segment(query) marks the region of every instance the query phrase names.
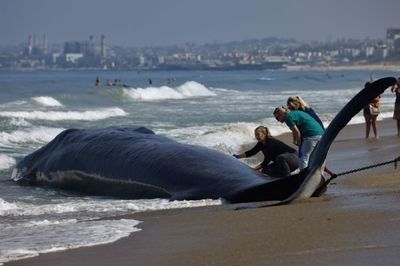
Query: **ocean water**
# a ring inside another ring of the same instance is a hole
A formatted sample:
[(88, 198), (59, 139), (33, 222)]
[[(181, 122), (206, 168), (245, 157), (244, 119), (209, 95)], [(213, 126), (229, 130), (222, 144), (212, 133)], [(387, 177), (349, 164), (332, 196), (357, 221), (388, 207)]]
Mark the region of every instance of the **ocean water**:
[[(398, 76), (398, 72), (384, 71), (340, 71), (328, 73), (324, 71), (231, 71), (133, 72), (58, 72), (0, 73), (0, 265), (4, 262), (37, 255), (41, 253), (112, 242), (139, 230), (138, 221), (125, 219), (107, 219), (121, 215), (159, 209), (194, 207), (221, 204), (221, 200), (181, 201), (170, 202), (162, 199), (146, 200), (122, 200), (99, 197), (81, 197), (68, 192), (16, 185), (10, 179), (12, 169), (22, 157), (46, 144), (65, 128), (94, 128), (112, 126), (136, 127), (145, 126), (158, 133), (182, 142), (201, 145), (229, 154), (240, 152), (241, 145), (255, 143), (253, 131), (257, 125), (267, 125), (275, 136), (289, 131), (287, 127), (274, 120), (272, 113), (275, 107), (285, 105), (288, 96), (300, 95), (313, 107), (327, 126), (341, 108), (360, 90), (371, 75), (376, 78), (388, 76)], [(387, 91), (382, 98), (382, 112), (378, 119), (392, 116), (395, 96)], [(97, 75), (104, 84), (109, 79), (118, 79), (126, 86), (93, 86)], [(352, 119), (351, 123), (364, 123), (361, 113)], [(173, 83), (168, 84), (168, 79), (174, 79)], [(152, 84), (147, 81), (150, 77)]]

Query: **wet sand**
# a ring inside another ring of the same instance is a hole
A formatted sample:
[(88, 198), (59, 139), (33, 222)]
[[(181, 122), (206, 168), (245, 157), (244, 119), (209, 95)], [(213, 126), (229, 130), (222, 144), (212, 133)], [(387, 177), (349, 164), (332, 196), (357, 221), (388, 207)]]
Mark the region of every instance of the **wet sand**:
[[(297, 201), (289, 205), (254, 209), (236, 210), (230, 205), (138, 213), (124, 218), (131, 218), (142, 221), (138, 226), (142, 230), (111, 244), (52, 253), (43, 254), (38, 257), (7, 263), (5, 265), (379, 265), (397, 265), (400, 252), (400, 164), (397, 169), (391, 164), (373, 169), (338, 177), (330, 184), (326, 193), (320, 197)], [(400, 138), (396, 137), (395, 120), (378, 121), (381, 139), (364, 139), (364, 125), (348, 126), (337, 137), (328, 155), (327, 162), (328, 167), (337, 173), (355, 168), (392, 160), (400, 155)]]

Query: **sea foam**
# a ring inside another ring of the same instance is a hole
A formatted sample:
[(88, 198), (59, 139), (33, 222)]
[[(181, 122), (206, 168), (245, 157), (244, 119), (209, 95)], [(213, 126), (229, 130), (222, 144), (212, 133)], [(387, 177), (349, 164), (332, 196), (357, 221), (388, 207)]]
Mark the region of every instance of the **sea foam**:
[(220, 151), (227, 154), (230, 154), (239, 152), (242, 145), (250, 143), (255, 142), (254, 133), (254, 128), (259, 125), (251, 123), (231, 123), (220, 127), (216, 127), (210, 128), (204, 132), (193, 139), (194, 143), (202, 146), (206, 146)]
[(0, 199), (0, 217), (2, 216), (9, 215), (9, 214), (14, 212), (14, 210), (18, 209), (18, 208), (17, 204), (13, 203), (10, 203), (6, 201), (1, 198)]
[(122, 116), (126, 116), (127, 114), (124, 110), (120, 108), (115, 107), (113, 108), (106, 108), (83, 111), (34, 111), (30, 112), (24, 111), (8, 111), (0, 112), (0, 116), (6, 117), (21, 118), (32, 120), (47, 120), (51, 121), (70, 120), (91, 121), (100, 120), (112, 117)]
[(39, 104), (43, 106), (56, 107), (63, 106), (59, 101), (51, 97), (47, 96), (40, 96), (38, 97), (33, 97), (32, 100), (33, 100)]
[[(73, 248), (86, 247), (95, 245), (111, 243), (136, 231), (141, 230), (135, 226), (141, 222), (128, 219), (122, 219), (116, 220), (112, 220), (92, 221), (83, 221), (77, 224), (73, 223), (63, 223), (59, 224), (55, 223), (48, 226), (37, 226), (30, 228), (26, 228), (22, 231), (12, 235), (6, 235), (2, 237), (2, 246), (0, 254), (0, 265), (5, 262), (25, 258), (37, 256), (41, 253), (46, 253), (64, 250)], [(14, 239), (18, 239), (24, 243), (15, 242)], [(39, 244), (31, 239), (41, 240)], [(69, 232), (75, 232), (73, 235)]]
[(167, 86), (156, 87), (138, 88), (124, 89), (123, 92), (128, 98), (139, 101), (152, 101), (172, 99), (183, 99), (188, 98), (199, 97), (216, 96), (217, 94), (208, 89), (203, 85), (197, 82), (193, 81), (188, 81), (182, 85), (174, 88)]
[(203, 146), (217, 150), (226, 154), (230, 154), (240, 152), (243, 145), (257, 142), (255, 141), (254, 134), (254, 129), (261, 124), (239, 122), (237, 123), (231, 123), (219, 126), (212, 125), (206, 126), (200, 126), (181, 128), (158, 133), (167, 135), (172, 138), (189, 144), (193, 144)]
[(68, 202), (57, 202), (46, 204), (38, 205), (22, 202), (8, 202), (0, 198), (0, 216), (35, 216), (61, 214), (94, 213), (99, 217), (116, 215), (120, 215), (133, 212), (138, 212), (154, 210), (194, 207), (216, 205), (222, 204), (220, 200), (213, 200), (207, 199), (203, 200), (171, 201), (163, 199), (135, 200), (122, 200), (110, 199), (100, 201), (89, 197), (85, 198), (81, 197), (75, 198), (71, 197)]
[(8, 155), (0, 153), (0, 170), (10, 169), (8, 168), (10, 168), (16, 164), (16, 160), (13, 158), (8, 156)]
[[(35, 205), (22, 202), (16, 202), (10, 203), (0, 198), (0, 216), (8, 216), (8, 218), (19, 216), (38, 217), (26, 222), (15, 223), (4, 231), (0, 245), (0, 264), (8, 261), (37, 256), (41, 253), (45, 253), (81, 247), (110, 243), (141, 229), (135, 227), (141, 222), (130, 219), (106, 219), (108, 217), (141, 211), (214, 205), (221, 205), (221, 200), (174, 201), (163, 199), (137, 200), (123, 200), (107, 199), (101, 200), (93, 198), (71, 198), (67, 202), (63, 202)], [(53, 214), (51, 219), (42, 217), (43, 214)], [(88, 213), (97, 213), (95, 217), (85, 215)]]
[(18, 130), (14, 131), (10, 133), (6, 132), (0, 132), (0, 145), (3, 146), (8, 147), (16, 145), (23, 143), (35, 143), (44, 144), (50, 141), (62, 131), (65, 129), (61, 128), (55, 128), (45, 127), (41, 126), (41, 127), (30, 128)]

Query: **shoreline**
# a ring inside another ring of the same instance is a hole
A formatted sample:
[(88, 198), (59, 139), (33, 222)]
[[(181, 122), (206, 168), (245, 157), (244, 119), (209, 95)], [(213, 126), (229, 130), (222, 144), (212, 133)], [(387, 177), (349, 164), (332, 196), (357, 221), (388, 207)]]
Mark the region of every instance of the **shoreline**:
[(328, 65), (312, 66), (308, 65), (288, 66), (278, 69), (261, 69), (257, 70), (235, 69), (203, 69), (205, 70), (197, 69), (181, 69), (177, 70), (159, 69), (109, 69), (105, 70), (101, 68), (65, 68), (61, 69), (49, 68), (23, 69), (25, 68), (5, 69), (0, 69), (0, 73), (19, 73), (42, 72), (130, 72), (149, 72), (158, 71), (162, 72), (175, 71), (217, 71), (219, 72), (224, 71), (228, 72), (233, 71), (300, 71), (332, 72), (343, 71), (400, 71), (400, 64), (395, 64), (391, 63), (389, 64), (384, 63), (380, 64), (365, 64), (343, 65)]
[[(112, 243), (43, 254), (37, 257), (5, 263), (5, 265), (168, 265), (241, 265), (245, 264), (256, 265), (374, 265), (378, 264), (397, 265), (400, 248), (400, 221), (398, 200), (400, 196), (400, 169), (395, 170), (392, 164), (344, 176), (332, 181), (326, 193), (320, 197), (296, 201), (288, 205), (235, 211), (232, 205), (226, 204), (215, 206), (181, 209), (164, 210), (131, 214), (122, 218), (143, 221), (137, 227), (142, 230)], [(400, 155), (400, 138), (396, 136), (395, 120), (386, 119), (378, 122), (380, 139), (364, 139), (364, 124), (347, 125), (339, 134), (330, 149), (327, 159), (327, 166), (336, 173), (393, 159)], [(290, 139), (290, 134), (284, 134), (278, 138)]]
[(348, 65), (328, 66), (324, 65), (318, 66), (290, 66), (285, 70), (292, 71), (315, 71), (326, 72), (349, 71), (400, 71), (400, 64), (367, 64), (365, 65)]

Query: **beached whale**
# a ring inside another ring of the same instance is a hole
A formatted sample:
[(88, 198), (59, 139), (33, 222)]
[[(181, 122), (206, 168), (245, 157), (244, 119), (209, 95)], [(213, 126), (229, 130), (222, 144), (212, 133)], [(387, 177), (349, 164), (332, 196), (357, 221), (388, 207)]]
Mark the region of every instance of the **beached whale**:
[(138, 129), (126, 128), (80, 129), (69, 129), (62, 132), (46, 145), (22, 159), (16, 166), (11, 178), (18, 183), (25, 185), (46, 186), (74, 191), (89, 195), (109, 196), (132, 199), (155, 198), (167, 198), (172, 200), (222, 198), (230, 202), (246, 202), (275, 200), (287, 203), (297, 198), (310, 197), (319, 186), (321, 179), (321, 169), (331, 144), (339, 132), (355, 114), (374, 98), (396, 82), (396, 78), (384, 78), (374, 82), (355, 96), (339, 113), (331, 123), (310, 158), (309, 167), (297, 174), (279, 179), (269, 178), (255, 171), (231, 156), (200, 146), (184, 144), (156, 134), (150, 130), (143, 127)]

